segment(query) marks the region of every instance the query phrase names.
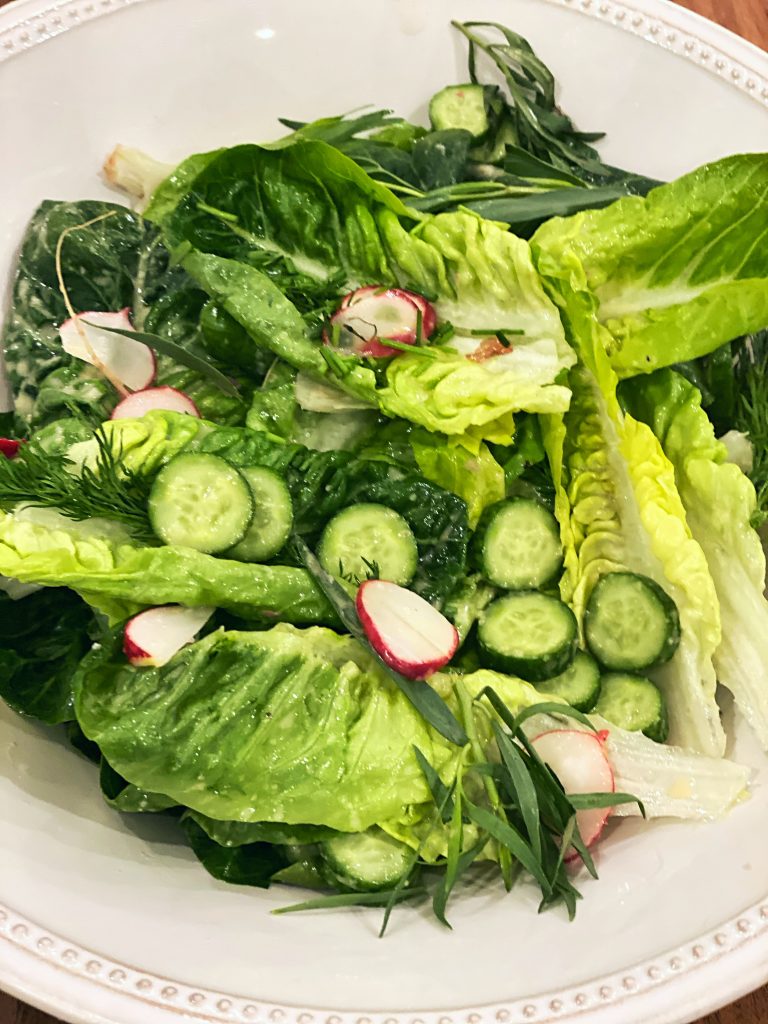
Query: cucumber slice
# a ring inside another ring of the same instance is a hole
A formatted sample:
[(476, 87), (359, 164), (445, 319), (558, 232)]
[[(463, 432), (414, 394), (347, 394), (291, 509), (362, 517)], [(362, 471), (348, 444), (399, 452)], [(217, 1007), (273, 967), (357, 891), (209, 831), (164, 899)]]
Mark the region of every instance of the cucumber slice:
[(601, 684), (599, 666), (592, 656), (582, 651), (577, 651), (571, 664), (560, 674), (554, 677), (537, 683), (536, 687), (539, 692), (546, 695), (552, 694), (563, 698), (575, 709), (584, 712), (589, 712), (594, 708), (600, 694)]
[(437, 130), (462, 129), (470, 132), (473, 137), (480, 138), (488, 131), (489, 123), (485, 100), (485, 92), (483, 86), (471, 83), (446, 87), (433, 96), (429, 104), (429, 114), (432, 127)]
[(629, 673), (608, 673), (603, 676), (601, 682), (601, 694), (593, 711), (618, 727), (631, 731), (641, 731), (652, 740), (661, 743), (666, 741), (668, 734), (668, 719), (665, 701), (660, 691), (651, 680), (643, 676)]
[(680, 624), (676, 605), (661, 587), (650, 578), (630, 573), (611, 573), (602, 577), (595, 586), (587, 604), (584, 619), (585, 638), (590, 651), (605, 668), (612, 670), (642, 670), (664, 663), (674, 655), (680, 640)]
[(334, 575), (351, 577), (361, 582), (370, 577), (372, 566), (378, 566), (379, 579), (405, 586), (412, 580), (418, 566), (418, 550), (415, 538), (407, 522), (398, 513), (384, 505), (370, 503), (355, 505), (343, 510), (330, 520), (322, 534), (317, 551), (319, 561), (325, 570)]
[(327, 867), (334, 878), (345, 887), (358, 891), (374, 891), (392, 887), (406, 874), (412, 864), (412, 851), (408, 846), (390, 837), (381, 829), (374, 827), (363, 833), (341, 834), (323, 843), (321, 849)]
[(200, 453), (178, 455), (160, 471), (152, 487), (149, 500), (149, 515), (153, 531), (164, 544), (192, 548), (204, 553), (217, 554), (227, 550), (243, 538), (253, 518), (253, 502), (248, 484), (242, 475), (226, 461), (214, 455)]
[(500, 597), (488, 607), (481, 618), (478, 630), (478, 642), (482, 661), (488, 667), (513, 674), (532, 682), (544, 680), (563, 672), (571, 662), (575, 653), (578, 633), (576, 620), (571, 610), (558, 599), (533, 591), (525, 591)]
[(558, 575), (563, 563), (563, 551), (557, 522), (552, 514), (535, 500), (523, 497), (494, 504), (484, 513), (473, 541), (473, 557), (477, 567), (487, 581), (499, 587), (511, 590), (535, 589), (546, 585)]
[(241, 541), (226, 554), (230, 558), (246, 562), (261, 562), (276, 555), (286, 543), (290, 535), (293, 522), (293, 510), (291, 496), (283, 479), (274, 471), (265, 467), (250, 467), (239, 470), (250, 488), (254, 509), (252, 521)]

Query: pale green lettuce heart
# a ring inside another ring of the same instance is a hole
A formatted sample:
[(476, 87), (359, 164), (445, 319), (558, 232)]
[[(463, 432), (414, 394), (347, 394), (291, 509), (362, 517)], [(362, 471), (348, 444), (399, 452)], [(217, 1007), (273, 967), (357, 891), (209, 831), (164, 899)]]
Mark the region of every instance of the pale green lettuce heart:
[(461, 438), (450, 442), (438, 435), (415, 432), (410, 440), (417, 465), (426, 478), (463, 499), (466, 503), (470, 528), (474, 529), (484, 509), (505, 498), (505, 480), (504, 471), (484, 443), (476, 447), (470, 443), (468, 447), (461, 443)]
[(609, 363), (604, 344), (605, 330), (596, 318), (596, 300), (588, 288), (580, 262), (572, 254), (563, 264), (553, 288), (572, 340), (584, 363), (571, 372), (573, 404), (562, 422), (553, 417), (545, 421), (544, 438), (557, 490), (556, 508), (566, 555), (563, 594), (581, 618), (593, 586), (604, 573), (623, 570), (644, 574), (655, 580), (677, 604), (682, 632), (680, 647), (670, 662), (652, 673), (665, 694), (669, 712), (671, 742), (715, 757), (724, 754), (725, 738), (715, 700), (716, 678), (712, 659), (722, 637), (717, 595), (704, 552), (692, 535), (675, 480), (675, 470), (650, 428), (621, 411), (617, 397), (618, 378)]
[(757, 504), (754, 486), (735, 464), (727, 462), (727, 448), (716, 440), (714, 429), (701, 405), (701, 394), (684, 377), (667, 369), (646, 377), (625, 383), (621, 394), (631, 411), (652, 427), (673, 467), (692, 533), (704, 551), (716, 588), (722, 622), (722, 638), (713, 658), (719, 681), (729, 689), (764, 747), (768, 748), (768, 602), (764, 596), (766, 563), (762, 542), (749, 522)]
[(653, 190), (645, 197), (626, 197), (601, 210), (587, 211), (568, 218), (554, 218), (538, 229), (531, 242), (540, 271), (547, 279), (558, 279), (564, 260), (573, 255), (583, 266), (587, 284), (598, 300), (598, 317), (611, 331), (605, 338), (612, 364), (620, 376), (630, 376), (706, 354), (729, 340), (768, 326), (768, 154), (751, 154), (730, 157), (704, 166), (673, 182)]
[(120, 529), (105, 521), (74, 522), (47, 510), (28, 510), (12, 514), (0, 513), (0, 574), (25, 582), (51, 586), (67, 586), (82, 593), (89, 601), (114, 618), (142, 606), (175, 603), (191, 606), (223, 607), (247, 619), (269, 618), (298, 622), (332, 622), (335, 618), (327, 602), (305, 570), (284, 566), (263, 566), (217, 558), (186, 548), (141, 546), (129, 540)]

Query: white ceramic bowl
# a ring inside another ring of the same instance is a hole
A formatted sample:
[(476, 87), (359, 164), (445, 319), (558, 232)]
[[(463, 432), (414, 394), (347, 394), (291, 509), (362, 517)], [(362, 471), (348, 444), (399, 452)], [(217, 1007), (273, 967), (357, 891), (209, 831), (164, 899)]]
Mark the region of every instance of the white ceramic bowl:
[[(182, 1013), (204, 1021), (288, 1024), (537, 1024), (584, 1021), (590, 1024), (682, 1024), (768, 980), (768, 764), (738, 727), (734, 754), (757, 768), (752, 798), (724, 821), (708, 826), (622, 824), (600, 849), (601, 881), (583, 884), (585, 897), (574, 925), (555, 912), (537, 918), (535, 892), (524, 885), (506, 897), (477, 889), (454, 903), (454, 932), (443, 931), (416, 910), (400, 910), (385, 941), (375, 937), (379, 913), (359, 912), (273, 918), (267, 912), (286, 901), (285, 893), (230, 888), (211, 881), (176, 840), (172, 823), (144, 817), (130, 824), (101, 804), (94, 771), (53, 736), (2, 710), (0, 717), (0, 986), (70, 1021), (118, 1024), (171, 1024)], [(488, 17), (523, 31), (560, 78), (564, 105), (583, 127), (608, 129), (604, 152), (614, 161), (660, 177), (672, 177), (704, 161), (736, 151), (768, 148), (768, 61), (764, 53), (663, 0), (322, 0), (29, 0), (0, 10), (0, 279), (5, 280), (26, 220), (40, 199), (105, 196), (97, 170), (114, 142), (130, 143), (169, 160), (215, 145), (274, 137), (278, 114), (304, 119), (372, 103), (423, 116), (425, 96), (463, 73), (463, 49), (447, 27), (450, 17)]]

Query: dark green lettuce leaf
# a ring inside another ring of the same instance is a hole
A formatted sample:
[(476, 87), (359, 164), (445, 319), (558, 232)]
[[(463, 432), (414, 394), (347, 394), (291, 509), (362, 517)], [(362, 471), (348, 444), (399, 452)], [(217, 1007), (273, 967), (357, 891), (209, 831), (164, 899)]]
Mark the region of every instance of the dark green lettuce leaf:
[(161, 794), (148, 792), (130, 784), (113, 769), (103, 756), (100, 761), (100, 784), (103, 795), (108, 804), (118, 811), (125, 813), (150, 813), (166, 811), (176, 806), (176, 801)]
[(0, 696), (17, 712), (50, 724), (66, 722), (73, 718), (71, 677), (91, 643), (89, 632), (94, 620), (92, 610), (72, 592), (64, 589), (46, 589), (15, 601), (0, 591)]
[(164, 233), (171, 247), (185, 245), (201, 251), (246, 262), (251, 253), (267, 251), (290, 260), (282, 277), (290, 277), (290, 270), (321, 282), (341, 273), (348, 279), (363, 275), (374, 283), (396, 283), (376, 222), (368, 207), (387, 209), (407, 219), (408, 209), (386, 188), (370, 179), (356, 164), (325, 143), (300, 142), (280, 150), (246, 144), (218, 153), (196, 177), (172, 213), (163, 220)]
[[(44, 201), (33, 215), (23, 240), (12, 291), (11, 307), (2, 336), (5, 359), (19, 414), (39, 425), (75, 404), (103, 414), (110, 408), (111, 390), (93, 368), (64, 354), (56, 328), (69, 316), (56, 278), (55, 251), (61, 233), (106, 213), (112, 215), (80, 231), (70, 231), (62, 246), (62, 271), (73, 307), (78, 311), (108, 311), (130, 307), (140, 322), (147, 307), (162, 295), (175, 289), (186, 276), (180, 268), (171, 268), (157, 230), (124, 206), (98, 201), (62, 202)], [(38, 410), (36, 399), (41, 389), (44, 395)]]
[(152, 547), (131, 542), (122, 528), (106, 520), (71, 521), (48, 510), (29, 510), (11, 515), (0, 513), (0, 573), (23, 581), (50, 587), (69, 586), (81, 593), (88, 603), (114, 621), (122, 621), (144, 606), (177, 603), (192, 607), (207, 606), (222, 608), (251, 622), (336, 622), (333, 611), (306, 571), (286, 565), (263, 565), (244, 563), (206, 555), (191, 549), (168, 546)]
[[(62, 352), (57, 328), (68, 316), (56, 275), (55, 254), (61, 233), (107, 213), (109, 217), (66, 235), (62, 248), (62, 274), (75, 311), (113, 311), (128, 307), (135, 327), (166, 337), (187, 348), (200, 348), (199, 317), (208, 296), (197, 288), (180, 265), (173, 265), (157, 228), (124, 206), (98, 201), (60, 202), (44, 201), (32, 217), (23, 240), (12, 291), (11, 308), (0, 340), (18, 414), (34, 428), (44, 425), (76, 409), (96, 422), (107, 418), (118, 397), (93, 367)], [(226, 423), (243, 422), (246, 409), (241, 402), (222, 394), (200, 375), (162, 356), (158, 362), (158, 381), (188, 392), (205, 416)]]
[(323, 826), (298, 824), (288, 825), (277, 822), (249, 822), (217, 820), (191, 810), (186, 816), (196, 822), (212, 840), (224, 847), (237, 847), (258, 842), (291, 846), (313, 844), (322, 842), (337, 834), (335, 830)]
[(290, 860), (283, 847), (265, 842), (254, 842), (236, 846), (224, 846), (214, 841), (192, 817), (186, 817), (182, 824), (186, 837), (193, 852), (211, 876), (218, 880), (232, 884), (244, 885), (266, 889), (276, 874), (290, 865)]

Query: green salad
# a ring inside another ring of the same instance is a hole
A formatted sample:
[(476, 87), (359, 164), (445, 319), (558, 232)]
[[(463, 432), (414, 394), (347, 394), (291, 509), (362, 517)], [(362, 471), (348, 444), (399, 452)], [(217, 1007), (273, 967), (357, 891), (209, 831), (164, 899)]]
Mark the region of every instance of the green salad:
[(604, 163), (593, 144), (602, 136), (579, 130), (556, 103), (554, 77), (523, 38), (499, 24), (455, 24), (469, 51), (468, 79), (431, 97), (426, 127), (381, 109), (284, 125), (283, 138), (191, 155), (175, 167), (119, 145), (104, 165), (107, 180), (131, 199), (41, 202), (22, 241), (1, 345), (16, 405), (0, 417), (0, 695), (16, 712), (65, 731), (77, 753), (96, 762), (103, 797), (121, 814), (168, 814), (211, 876), (246, 886), (287, 885), (284, 911), (364, 905), (383, 909), (383, 930), (396, 903), (428, 900), (444, 925), (450, 898), (480, 864), (483, 883), (509, 889), (519, 876), (534, 881), (544, 906), (576, 910), (579, 867), (595, 874), (595, 847), (609, 820), (626, 814), (699, 820), (717, 817), (746, 796), (749, 771), (724, 757), (727, 737), (716, 697), (719, 683), (768, 750), (768, 607), (760, 526), (768, 514), (768, 155), (732, 155), (667, 184)]

